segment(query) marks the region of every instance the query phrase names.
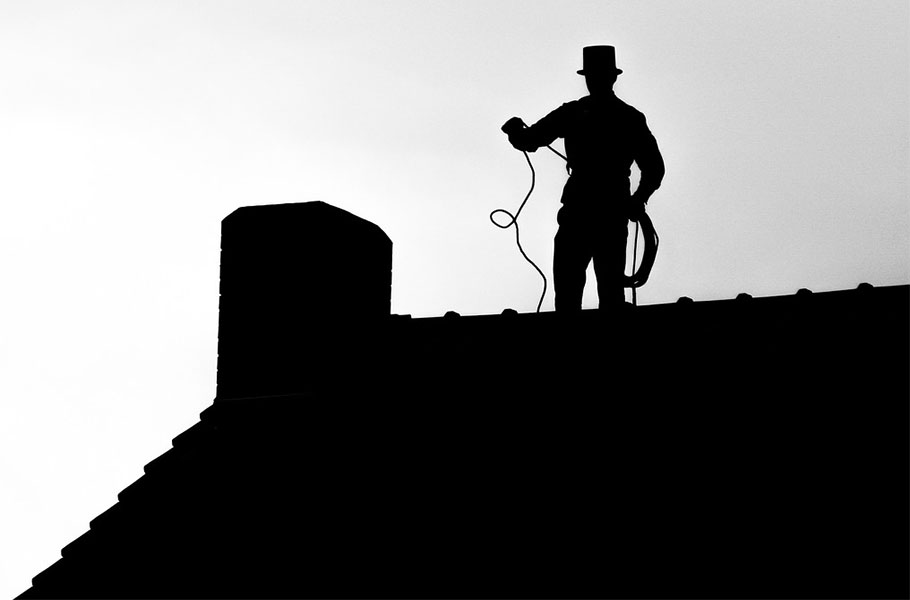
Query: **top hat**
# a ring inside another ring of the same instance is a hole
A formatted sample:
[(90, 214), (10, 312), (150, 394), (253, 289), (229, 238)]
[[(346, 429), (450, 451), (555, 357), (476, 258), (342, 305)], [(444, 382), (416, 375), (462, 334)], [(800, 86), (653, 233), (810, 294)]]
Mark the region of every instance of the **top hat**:
[(581, 75), (604, 73), (611, 73), (620, 74), (623, 70), (616, 68), (615, 53), (615, 47), (606, 45), (588, 46), (583, 48), (583, 69), (576, 72)]

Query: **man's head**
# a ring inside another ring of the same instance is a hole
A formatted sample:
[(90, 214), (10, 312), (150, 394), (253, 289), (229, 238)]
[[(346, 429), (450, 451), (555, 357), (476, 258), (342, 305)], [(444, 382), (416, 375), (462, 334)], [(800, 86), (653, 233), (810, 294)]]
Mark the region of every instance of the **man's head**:
[(585, 76), (587, 87), (592, 96), (597, 96), (611, 93), (617, 77), (623, 71), (616, 67), (614, 46), (589, 46), (583, 48), (583, 69), (577, 72)]
[(617, 73), (586, 73), (585, 80), (588, 91), (592, 96), (597, 97), (611, 94), (615, 83), (617, 79)]

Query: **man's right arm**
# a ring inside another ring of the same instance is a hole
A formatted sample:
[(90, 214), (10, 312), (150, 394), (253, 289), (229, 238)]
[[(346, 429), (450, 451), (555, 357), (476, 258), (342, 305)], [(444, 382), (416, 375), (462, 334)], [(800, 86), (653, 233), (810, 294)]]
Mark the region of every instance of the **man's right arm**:
[(535, 152), (538, 148), (550, 145), (559, 137), (563, 137), (564, 133), (565, 113), (565, 104), (550, 113), (528, 128), (518, 117), (513, 117), (501, 128), (508, 136), (510, 142), (516, 149), (529, 152)]

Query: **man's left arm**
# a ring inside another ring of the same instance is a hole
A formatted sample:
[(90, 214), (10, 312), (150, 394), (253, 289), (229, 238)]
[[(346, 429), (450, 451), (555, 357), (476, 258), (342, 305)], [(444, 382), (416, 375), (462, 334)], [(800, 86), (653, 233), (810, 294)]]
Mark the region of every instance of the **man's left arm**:
[(641, 174), (639, 184), (632, 196), (633, 213), (644, 210), (644, 206), (652, 195), (660, 186), (665, 173), (665, 165), (655, 138), (648, 127), (644, 115), (642, 115), (640, 128), (637, 136), (634, 160), (638, 166)]

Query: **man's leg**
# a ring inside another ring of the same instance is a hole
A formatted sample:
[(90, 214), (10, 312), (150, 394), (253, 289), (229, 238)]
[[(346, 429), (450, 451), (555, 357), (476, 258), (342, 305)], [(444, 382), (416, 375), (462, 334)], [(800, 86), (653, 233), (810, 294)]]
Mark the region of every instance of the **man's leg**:
[(570, 214), (566, 215), (564, 206), (559, 212), (558, 216), (559, 228), (554, 240), (554, 258), (553, 273), (555, 297), (555, 308), (557, 312), (567, 312), (580, 311), (582, 307), (582, 299), (586, 278), (586, 270), (591, 259), (591, 255), (583, 228), (580, 223), (573, 223)]
[(599, 308), (607, 309), (622, 305), (625, 301), (625, 294), (623, 285), (628, 233), (628, 222), (624, 220), (608, 222), (602, 227), (595, 244), (593, 260), (598, 292)]

